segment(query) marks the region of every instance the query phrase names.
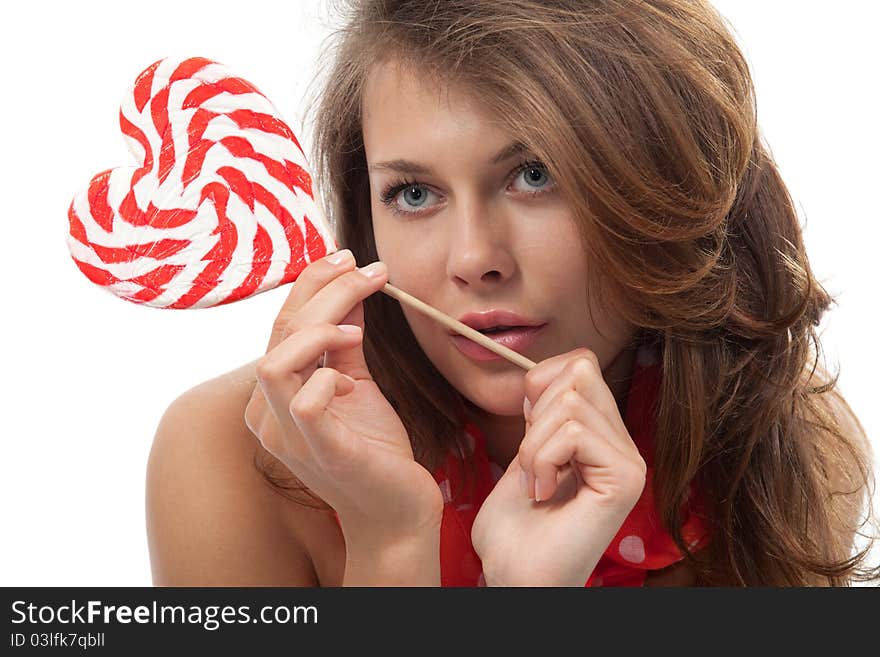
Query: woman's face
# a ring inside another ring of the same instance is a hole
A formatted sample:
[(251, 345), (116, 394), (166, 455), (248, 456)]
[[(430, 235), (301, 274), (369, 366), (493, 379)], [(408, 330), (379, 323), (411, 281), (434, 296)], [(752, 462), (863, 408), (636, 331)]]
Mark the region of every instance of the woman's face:
[[(545, 326), (523, 354), (535, 362), (584, 346), (595, 351), (604, 369), (632, 335), (632, 327), (599, 308), (593, 308), (593, 325), (588, 306), (585, 257), (573, 218), (553, 178), (528, 152), (507, 151), (516, 140), (506, 133), (474, 96), (456, 87), (442, 86), (410, 69), (389, 63), (375, 66), (368, 80), (363, 101), (363, 137), (368, 163), (373, 227), (379, 258), (389, 266), (389, 282), (458, 320), (465, 313), (505, 308)], [(501, 416), (522, 415), (524, 370), (504, 359), (477, 361), (459, 351), (445, 326), (402, 304), (403, 313), (426, 356), (458, 391), (488, 414)]]

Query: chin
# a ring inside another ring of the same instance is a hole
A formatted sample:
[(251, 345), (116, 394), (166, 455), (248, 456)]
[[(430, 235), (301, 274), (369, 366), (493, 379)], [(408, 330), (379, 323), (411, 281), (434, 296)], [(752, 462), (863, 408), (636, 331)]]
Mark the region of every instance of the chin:
[(523, 416), (523, 398), (509, 395), (492, 395), (488, 394), (476, 395), (465, 395), (462, 393), (467, 405), (470, 409), (483, 414), (499, 416)]

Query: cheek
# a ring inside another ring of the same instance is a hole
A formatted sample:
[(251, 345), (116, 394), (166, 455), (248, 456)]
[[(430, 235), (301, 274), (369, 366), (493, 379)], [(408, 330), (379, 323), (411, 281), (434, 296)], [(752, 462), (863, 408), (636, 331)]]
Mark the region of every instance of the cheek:
[(524, 271), (567, 288), (575, 286), (585, 279), (585, 255), (580, 234), (574, 219), (566, 205), (557, 198), (534, 208), (529, 208), (529, 212), (518, 211), (521, 220), (516, 223), (516, 240)]
[(374, 198), (371, 202), (371, 219), (374, 242), (375, 243), (379, 259), (389, 264), (389, 259), (394, 253), (395, 245), (395, 236), (388, 225), (387, 221), (382, 217), (382, 211), (378, 205), (378, 202)]
[(381, 219), (374, 223), (374, 236), (378, 256), (389, 268), (389, 282), (410, 294), (429, 303), (443, 277), (445, 268), (441, 250), (437, 245), (437, 240), (427, 238), (419, 231), (393, 225), (393, 221)]
[(565, 239), (558, 235), (548, 239), (543, 236), (536, 241), (533, 251), (534, 255), (529, 264), (529, 271), (534, 280), (526, 283), (530, 287), (534, 287), (535, 297), (553, 298), (555, 307), (550, 309), (560, 311), (564, 314), (566, 308), (586, 310), (588, 276), (584, 253), (576, 236)]
[(412, 244), (407, 244), (410, 240), (407, 229), (403, 227), (401, 221), (393, 217), (387, 216), (389, 211), (373, 199), (372, 206), (372, 223), (373, 235), (379, 259), (389, 265), (389, 270), (392, 264), (400, 264), (408, 260), (414, 249)]
[(443, 337), (443, 329), (442, 325), (423, 314), (405, 305), (402, 305), (403, 312), (417, 342), (421, 345), (423, 350), (430, 359), (434, 356), (438, 355), (437, 349), (441, 346), (440, 341)]

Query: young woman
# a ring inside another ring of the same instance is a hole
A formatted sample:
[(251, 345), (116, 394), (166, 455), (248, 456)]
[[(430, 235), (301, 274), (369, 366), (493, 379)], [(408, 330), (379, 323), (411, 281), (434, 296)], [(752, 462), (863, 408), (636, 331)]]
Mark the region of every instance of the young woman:
[[(277, 317), (265, 357), (185, 393), (164, 413), (148, 469), (148, 530), (156, 585), (842, 585), (879, 576), (853, 548), (872, 490), (871, 452), (862, 428), (818, 361), (822, 351), (815, 330), (832, 300), (812, 274), (790, 197), (759, 135), (749, 68), (720, 16), (703, 0), (436, 0), (365, 0), (354, 3), (335, 49), (315, 120), (316, 174), (343, 250), (306, 267)], [(528, 373), (379, 292), (387, 281), (524, 354), (538, 364)]]

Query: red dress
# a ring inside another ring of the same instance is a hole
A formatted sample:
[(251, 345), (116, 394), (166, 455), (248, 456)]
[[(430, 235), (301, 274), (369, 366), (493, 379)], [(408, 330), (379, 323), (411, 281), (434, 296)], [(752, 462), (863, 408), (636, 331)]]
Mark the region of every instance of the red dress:
[[(646, 483), (642, 495), (603, 554), (585, 586), (643, 586), (648, 570), (662, 569), (684, 558), (669, 534), (662, 527), (655, 509), (652, 489), (653, 461), (654, 406), (660, 382), (660, 368), (659, 355), (655, 346), (644, 344), (638, 350), (628, 395), (625, 424), (647, 465)], [(481, 562), (471, 544), (471, 529), (479, 508), (503, 473), (502, 467), (488, 460), (485, 437), (476, 425), (466, 419), (464, 426), (472, 452), (477, 477), (472, 497), (466, 495), (467, 491), (454, 500), (450, 492), (455, 490), (461, 475), (459, 463), (451, 453), (434, 474), (446, 502), (442, 518), (440, 544), (441, 587), (462, 587), (485, 586)], [(682, 535), (692, 551), (706, 545), (709, 540), (698, 490), (693, 481), (683, 507)]]

